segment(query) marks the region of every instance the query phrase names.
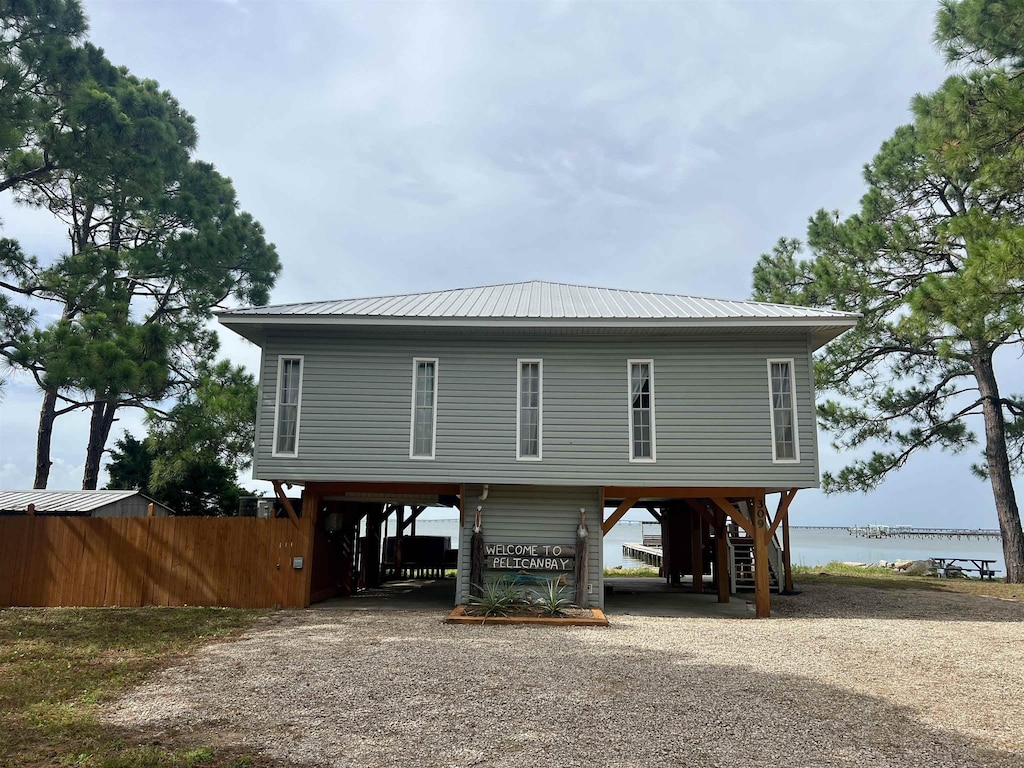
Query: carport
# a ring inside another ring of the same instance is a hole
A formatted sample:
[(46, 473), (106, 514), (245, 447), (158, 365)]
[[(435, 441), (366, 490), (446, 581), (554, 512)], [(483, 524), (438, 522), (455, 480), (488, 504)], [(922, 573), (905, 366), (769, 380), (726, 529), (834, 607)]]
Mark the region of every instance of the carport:
[[(605, 487), (602, 492), (605, 510), (602, 533), (607, 535), (629, 510), (637, 507), (646, 509), (662, 527), (662, 574), (665, 582), (657, 589), (634, 584), (628, 592), (648, 596), (687, 592), (701, 597), (706, 589), (705, 576), (710, 574), (717, 603), (728, 605), (741, 567), (753, 590), (755, 611), (758, 617), (770, 616), (770, 583), (774, 579), (779, 591), (792, 591), (788, 509), (798, 489), (690, 487)], [(780, 493), (774, 517), (768, 512), (766, 498), (768, 493)], [(741, 538), (749, 555), (741, 565), (733, 543)], [(615, 579), (605, 579), (612, 586), (609, 594), (614, 595)], [(778, 541), (775, 533), (780, 527), (784, 544)], [(683, 588), (684, 579), (688, 580), (689, 588)]]
[[(305, 483), (301, 514), (312, 518), (313, 538), (310, 556), (310, 604), (349, 598), (361, 600), (373, 598), (390, 604), (404, 594), (407, 598), (418, 595), (428, 602), (438, 594), (445, 594), (447, 607), (454, 603), (455, 580), (445, 578), (445, 571), (456, 569), (458, 542), (442, 541), (442, 537), (417, 535), (417, 519), (427, 509), (433, 507), (460, 508), (460, 486), (440, 484), (311, 483)], [(274, 483), (281, 503), (292, 513), (280, 483)]]

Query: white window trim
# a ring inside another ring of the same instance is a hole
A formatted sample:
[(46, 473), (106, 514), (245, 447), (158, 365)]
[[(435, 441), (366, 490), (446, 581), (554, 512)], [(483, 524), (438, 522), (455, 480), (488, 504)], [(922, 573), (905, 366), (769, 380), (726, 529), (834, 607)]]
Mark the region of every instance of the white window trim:
[[(439, 358), (415, 357), (412, 364), (412, 376), (410, 426), (409, 458), (413, 460), (434, 460), (436, 452), (437, 428), (437, 406), (439, 386)], [(434, 380), (432, 410), (432, 434), (431, 451), (429, 455), (415, 455), (416, 390), (418, 365), (427, 362), (434, 363)]]
[[(771, 358), (766, 361), (766, 366), (768, 381), (768, 393), (771, 433), (772, 461), (776, 464), (800, 464), (800, 447), (797, 400), (797, 396), (795, 384), (795, 363), (794, 358)], [(774, 413), (772, 366), (776, 363), (789, 363), (790, 384), (793, 420), (794, 440), (794, 459), (781, 459), (777, 457), (777, 450)]]
[[(272, 457), (297, 457), (299, 453), (299, 445), (301, 421), (302, 394), (305, 369), (304, 355), (279, 355), (277, 361), (277, 370), (276, 379), (277, 383), (274, 394), (275, 398)], [(298, 385), (298, 396), (296, 408), (296, 419), (295, 448), (294, 452), (278, 452), (278, 445), (279, 415), (282, 381), (285, 360), (298, 360), (300, 367), (300, 373)]]
[[(628, 434), (628, 454), (630, 463), (656, 463), (656, 449), (655, 388), (655, 371), (653, 359), (628, 359), (627, 364), (627, 378)], [(648, 364), (650, 377), (651, 453), (650, 457), (634, 457), (633, 419), (632, 369), (633, 364)]]
[[(516, 384), (517, 388), (516, 409), (516, 460), (521, 461), (541, 461), (543, 456), (543, 360), (539, 358), (518, 358), (516, 365)], [(539, 387), (538, 392), (539, 397), (538, 404), (538, 452), (536, 456), (521, 456), (521, 446), (522, 438), (521, 434), (522, 394), (522, 365), (535, 362), (538, 366)]]

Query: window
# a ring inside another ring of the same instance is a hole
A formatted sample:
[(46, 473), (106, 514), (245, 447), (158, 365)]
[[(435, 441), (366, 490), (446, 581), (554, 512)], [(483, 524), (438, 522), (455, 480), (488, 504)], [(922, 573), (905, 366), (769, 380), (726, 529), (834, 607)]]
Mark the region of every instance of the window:
[(628, 365), (630, 400), (629, 407), (630, 461), (656, 461), (655, 444), (654, 394), (653, 379), (653, 360), (629, 360)]
[(799, 446), (794, 395), (795, 385), (792, 359), (768, 360), (768, 371), (770, 390), (770, 408), (773, 443), (773, 462), (799, 462)]
[(301, 398), (303, 356), (278, 356), (277, 393), (275, 407), (273, 456), (298, 456), (299, 419)]
[(436, 398), (438, 362), (436, 358), (414, 358), (413, 365), (412, 413), (410, 444), (410, 458), (425, 459), (433, 459), (435, 448), (436, 416)]
[(542, 455), (542, 360), (523, 360), (518, 360), (518, 403), (517, 434), (518, 438), (517, 459), (540, 460)]

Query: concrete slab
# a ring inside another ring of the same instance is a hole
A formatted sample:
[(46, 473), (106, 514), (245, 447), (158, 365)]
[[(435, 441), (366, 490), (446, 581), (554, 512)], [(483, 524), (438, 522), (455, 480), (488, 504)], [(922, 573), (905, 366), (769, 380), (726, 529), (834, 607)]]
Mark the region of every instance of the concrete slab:
[(313, 604), (310, 608), (330, 610), (360, 610), (383, 611), (406, 610), (443, 611), (446, 615), (455, 605), (455, 579), (408, 579), (388, 582), (378, 588), (362, 590), (352, 597), (336, 597)]
[(611, 593), (606, 595), (604, 612), (613, 623), (616, 615), (710, 618), (754, 618), (753, 597), (731, 595), (729, 603), (718, 603), (716, 593), (695, 594), (689, 591), (689, 586), (680, 588), (667, 585), (663, 580), (654, 578), (606, 578), (604, 583), (611, 586)]
[[(616, 615), (676, 617), (716, 617), (749, 618), (754, 616), (752, 596), (732, 596), (729, 604), (719, 604), (715, 593), (693, 594), (688, 585), (673, 587), (656, 578), (605, 578), (605, 585), (612, 585), (612, 593), (606, 596), (605, 613), (612, 621)], [(378, 588), (363, 590), (353, 596), (333, 598), (313, 604), (310, 608), (320, 610), (403, 611), (437, 611), (447, 615), (455, 605), (455, 579), (408, 579), (389, 582)]]

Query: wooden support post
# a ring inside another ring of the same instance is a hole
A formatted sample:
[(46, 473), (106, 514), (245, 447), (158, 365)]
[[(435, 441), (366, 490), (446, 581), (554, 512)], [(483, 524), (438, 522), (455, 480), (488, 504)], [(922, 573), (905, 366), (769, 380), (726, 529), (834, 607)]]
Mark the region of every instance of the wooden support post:
[(415, 526), (416, 520), (419, 516), (426, 508), (426, 506), (410, 506), (410, 516), (404, 520), (403, 529), (411, 527), (411, 534), (409, 535), (415, 536)]
[(147, 506), (147, 517), (154, 517), (155, 511), (155, 504), (151, 502)]
[(783, 561), (784, 571), (783, 592), (790, 593), (794, 592), (791, 558), (790, 528), (787, 508), (782, 522), (783, 536)]
[(303, 493), (301, 509), (303, 518), (309, 519), (315, 521), (319, 518), (319, 509), (322, 499), (319, 494), (314, 491), (307, 490)]
[(272, 483), (276, 496), (281, 503), (289, 517), (294, 524), (298, 525), (298, 517), (290, 501), (286, 495), (282, 487), (281, 481), (275, 480)]
[(776, 515), (769, 532), (769, 538), (774, 537), (777, 529), (781, 521), (788, 516), (788, 512), (790, 505), (798, 490), (794, 488), (789, 491), (785, 491), (781, 493)]
[(402, 546), (405, 523), (405, 506), (397, 506), (396, 538), (393, 565), (395, 578), (402, 578)]
[(728, 603), (730, 599), (731, 578), (730, 574), (727, 517), (723, 511), (718, 511), (715, 517), (716, 561), (715, 570), (719, 603)]
[[(300, 548), (303, 558), (303, 571), (302, 575), (304, 595), (303, 602), (303, 607), (309, 607), (312, 596), (312, 578), (315, 542), (319, 508), (322, 499), (317, 491), (307, 486), (304, 490), (302, 497), (302, 512), (304, 520), (301, 525), (289, 500), (285, 497), (284, 502), (294, 524), (301, 529), (304, 524), (306, 536), (305, 541), (300, 541)], [(281, 484), (277, 483), (276, 488)]]
[(660, 575), (665, 579), (666, 584), (672, 585), (672, 577), (674, 562), (673, 554), (674, 550), (673, 541), (673, 518), (678, 519), (678, 510), (673, 516), (673, 506), (663, 506), (661, 510), (662, 514), (661, 528), (662, 536), (662, 562), (660, 571)]
[(355, 594), (357, 588), (356, 573), (358, 537), (358, 526), (359, 514), (356, 510), (358, 505), (349, 502), (342, 504), (342, 525), (340, 531), (340, 544), (341, 566), (338, 576), (339, 580), (338, 584), (339, 592), (342, 596), (350, 596)]
[(27, 504), (26, 512), (29, 517), (35, 517), (35, 507), (34, 503)]
[(634, 497), (630, 498), (626, 498), (607, 519), (602, 523), (602, 534), (606, 535), (623, 516), (628, 511), (639, 501), (639, 497)]
[(779, 525), (782, 525), (783, 533), (782, 554), (784, 574), (782, 575), (781, 592), (793, 592), (790, 533), (789, 526), (789, 512), (790, 506), (796, 494), (799, 489), (793, 488), (788, 491), (782, 492), (774, 521), (769, 532), (769, 539), (773, 538)]
[(701, 499), (693, 498), (683, 498), (678, 500), (684, 507), (692, 511), (694, 515), (701, 517), (709, 527), (714, 527), (715, 523), (715, 517), (709, 510), (705, 501)]
[(357, 521), (354, 526), (355, 556), (355, 589), (357, 591), (366, 587), (366, 564), (365, 541), (359, 534), (360, 523)]
[(768, 553), (768, 529), (766, 509), (763, 496), (758, 496), (754, 502), (754, 552), (755, 598), (755, 614), (757, 618), (770, 618), (770, 587)]
[(718, 496), (711, 496), (710, 499), (718, 509), (728, 515), (749, 537), (754, 538), (753, 523), (748, 519), (731, 504), (726, 497)]
[(389, 544), (390, 535), (388, 528), (390, 517), (394, 509), (393, 505), (386, 505), (381, 514), (382, 540), (381, 552), (382, 566), (382, 581), (386, 580), (390, 573), (384, 563), (386, 560)]
[(363, 555), (365, 562), (365, 586), (373, 588), (380, 586), (381, 578), (381, 528), (384, 517), (383, 509), (375, 509), (367, 515), (365, 538), (365, 546)]
[(693, 577), (692, 589), (694, 593), (703, 593), (703, 519), (695, 507), (688, 504), (690, 514), (692, 579)]

